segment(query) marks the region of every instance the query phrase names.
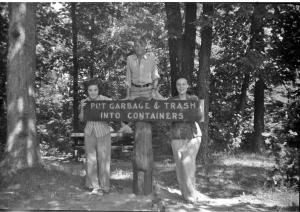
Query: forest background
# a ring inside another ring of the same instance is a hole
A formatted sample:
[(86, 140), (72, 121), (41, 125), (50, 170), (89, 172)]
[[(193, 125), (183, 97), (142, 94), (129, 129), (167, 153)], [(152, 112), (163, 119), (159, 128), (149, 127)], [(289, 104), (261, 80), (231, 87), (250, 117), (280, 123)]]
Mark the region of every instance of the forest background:
[[(178, 76), (185, 76), (191, 83), (190, 92), (205, 100), (205, 122), (200, 124), (203, 134), (203, 142), (197, 159), (203, 164), (216, 152), (225, 152), (231, 154), (243, 152), (252, 152), (274, 157), (276, 163), (270, 180), (271, 186), (299, 187), (299, 169), (298, 154), (300, 130), (299, 103), (300, 26), (299, 22), (300, 4), (248, 3), (116, 3), (37, 3), (36, 8), (36, 67), (34, 80), (36, 112), (37, 141), (43, 155), (70, 154), (72, 150), (71, 132), (83, 130), (77, 118), (79, 101), (85, 97), (83, 82), (89, 78), (96, 77), (102, 80), (101, 94), (120, 100), (125, 97), (125, 73), (126, 57), (132, 53), (133, 38), (141, 34), (149, 40), (147, 48), (157, 56), (160, 76), (160, 94), (169, 98), (175, 91), (175, 81)], [(0, 104), (0, 151), (4, 162), (8, 135), (7, 108), (7, 75), (8, 71), (7, 62), (8, 49), (9, 9), (8, 3), (1, 2), (0, 7)], [(161, 147), (161, 154), (172, 154), (165, 135), (168, 129), (163, 123), (156, 123), (153, 129), (153, 143)]]

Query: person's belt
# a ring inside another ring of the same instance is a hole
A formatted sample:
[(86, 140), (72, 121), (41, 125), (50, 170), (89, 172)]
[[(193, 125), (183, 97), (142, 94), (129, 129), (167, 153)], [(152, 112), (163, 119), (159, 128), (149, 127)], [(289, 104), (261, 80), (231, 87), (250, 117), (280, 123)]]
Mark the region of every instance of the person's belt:
[(151, 84), (152, 83), (148, 83), (143, 85), (139, 85), (132, 83), (131, 83), (133, 86), (141, 88), (145, 87), (149, 87)]

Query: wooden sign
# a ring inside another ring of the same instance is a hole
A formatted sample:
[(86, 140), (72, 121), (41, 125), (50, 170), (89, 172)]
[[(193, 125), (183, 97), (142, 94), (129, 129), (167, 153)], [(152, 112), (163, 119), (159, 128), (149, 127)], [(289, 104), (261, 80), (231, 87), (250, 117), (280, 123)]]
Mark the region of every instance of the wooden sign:
[(199, 121), (201, 117), (203, 117), (202, 113), (199, 110), (199, 106), (201, 106), (203, 112), (203, 100), (195, 101), (197, 100), (152, 100), (148, 101), (142, 100), (115, 100), (111, 101), (105, 100), (97, 101), (88, 101), (84, 109), (84, 120), (87, 121), (172, 121), (170, 122), (179, 121)]

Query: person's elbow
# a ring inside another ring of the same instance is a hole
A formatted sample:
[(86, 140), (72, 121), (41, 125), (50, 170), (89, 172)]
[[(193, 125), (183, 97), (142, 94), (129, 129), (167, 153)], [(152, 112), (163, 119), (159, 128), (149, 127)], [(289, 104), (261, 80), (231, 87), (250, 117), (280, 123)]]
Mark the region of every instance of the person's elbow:
[(197, 118), (199, 121), (203, 119), (204, 115), (204, 113), (202, 109), (203, 108), (199, 108), (197, 115)]
[(203, 115), (205, 114), (201, 111), (200, 113), (199, 111), (198, 118), (200, 122), (203, 118), (205, 116)]
[(83, 122), (83, 113), (80, 113), (78, 117), (81, 122)]

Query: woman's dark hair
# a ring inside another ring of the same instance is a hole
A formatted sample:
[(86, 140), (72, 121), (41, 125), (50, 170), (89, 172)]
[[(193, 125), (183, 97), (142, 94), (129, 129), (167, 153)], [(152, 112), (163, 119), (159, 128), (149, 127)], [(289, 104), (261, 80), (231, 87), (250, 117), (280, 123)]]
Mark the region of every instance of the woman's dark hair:
[[(183, 76), (179, 76), (179, 78), (178, 76), (175, 82), (175, 86), (177, 82), (179, 79), (185, 79), (186, 80), (188, 85), (190, 85), (190, 83), (187, 78)], [(177, 90), (178, 89), (175, 89), (174, 96), (178, 96), (179, 94)], [(187, 90), (187, 94), (191, 95), (191, 93), (190, 86)]]
[(101, 81), (97, 78), (93, 78), (89, 80), (84, 82), (84, 86), (86, 93), (87, 91), (89, 86), (94, 85), (96, 85), (100, 91)]

